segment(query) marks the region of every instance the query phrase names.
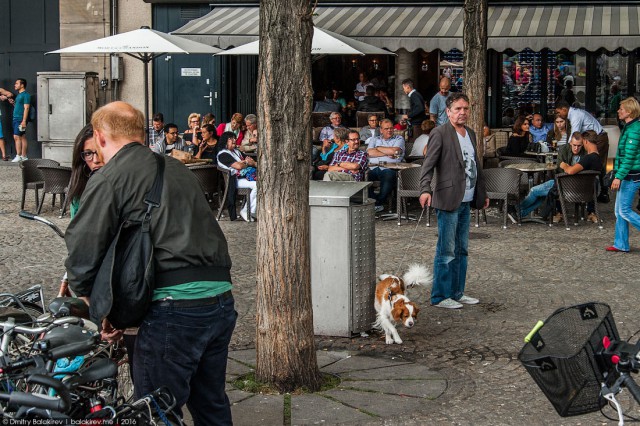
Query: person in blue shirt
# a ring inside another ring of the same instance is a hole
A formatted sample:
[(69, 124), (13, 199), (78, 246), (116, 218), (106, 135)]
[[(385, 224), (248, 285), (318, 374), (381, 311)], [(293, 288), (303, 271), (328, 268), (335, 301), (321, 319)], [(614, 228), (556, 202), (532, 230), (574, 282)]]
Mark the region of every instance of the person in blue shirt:
[(544, 123), (542, 115), (537, 113), (532, 115), (531, 121), (531, 125), (529, 131), (533, 138), (533, 142), (539, 142), (541, 141), (546, 142), (548, 132), (553, 128), (553, 124), (549, 123)]
[(12, 124), (13, 128), (14, 140), (16, 148), (16, 156), (11, 162), (17, 162), (27, 160), (27, 138), (25, 134), (27, 125), (27, 118), (29, 117), (29, 113), (31, 98), (30, 94), (26, 92), (27, 80), (20, 78), (15, 81), (14, 89), (19, 93), (15, 98)]

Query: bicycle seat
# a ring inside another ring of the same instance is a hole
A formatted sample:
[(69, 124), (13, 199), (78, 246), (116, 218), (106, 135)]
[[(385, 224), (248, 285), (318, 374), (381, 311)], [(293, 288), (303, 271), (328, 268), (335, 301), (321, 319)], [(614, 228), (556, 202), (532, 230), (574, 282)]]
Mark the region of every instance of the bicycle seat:
[(47, 342), (47, 350), (51, 350), (68, 345), (93, 341), (95, 338), (96, 333), (89, 331), (78, 325), (65, 324), (54, 328), (46, 333), (42, 339), (42, 340)]
[(56, 318), (71, 316), (77, 317), (85, 319), (89, 319), (89, 307), (82, 299), (70, 297), (57, 297), (51, 301), (48, 307), (49, 312)]
[(87, 366), (80, 369), (77, 374), (71, 376), (68, 380), (64, 382), (68, 388), (72, 389), (80, 385), (81, 385), (99, 380), (116, 377), (118, 371), (118, 367), (116, 363), (110, 359), (106, 358), (97, 359)]

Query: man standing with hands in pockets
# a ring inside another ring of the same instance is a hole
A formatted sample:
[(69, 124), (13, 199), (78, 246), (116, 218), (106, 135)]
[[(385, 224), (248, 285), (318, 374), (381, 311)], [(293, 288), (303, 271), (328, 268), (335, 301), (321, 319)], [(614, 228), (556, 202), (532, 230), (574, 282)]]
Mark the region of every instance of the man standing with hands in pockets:
[[(453, 309), (463, 308), (463, 304), (476, 305), (480, 300), (464, 295), (467, 268), (470, 208), (487, 208), (489, 203), (486, 193), (482, 170), (477, 167), (479, 163), (476, 151), (476, 134), (465, 126), (469, 113), (469, 99), (464, 93), (453, 93), (446, 101), (446, 111), (449, 121), (433, 130), (430, 135), (429, 147), (422, 169), (420, 202), (422, 207), (433, 206), (436, 210), (438, 226), (438, 238), (434, 262), (434, 279), (431, 294), (431, 304), (437, 307)], [(435, 171), (438, 180), (433, 190), (431, 186)]]

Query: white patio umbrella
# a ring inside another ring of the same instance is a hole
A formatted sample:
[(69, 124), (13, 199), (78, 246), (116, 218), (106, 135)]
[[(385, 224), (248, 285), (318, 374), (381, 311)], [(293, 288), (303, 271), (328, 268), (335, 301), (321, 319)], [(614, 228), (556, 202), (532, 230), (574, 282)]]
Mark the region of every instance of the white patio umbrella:
[[(394, 53), (360, 41), (320, 28), (314, 27), (311, 53), (315, 55), (343, 55), (356, 54), (360, 55), (373, 54), (381, 54), (394, 55)], [(255, 41), (244, 45), (217, 53), (217, 55), (259, 55), (259, 41)]]
[[(75, 45), (46, 53), (71, 54), (100, 54), (123, 53), (144, 62), (145, 123), (148, 127), (149, 108), (148, 103), (148, 64), (154, 59), (165, 54), (216, 54), (220, 49), (177, 36), (150, 29), (149, 27), (144, 26), (139, 29)], [(148, 140), (148, 128), (145, 136)]]

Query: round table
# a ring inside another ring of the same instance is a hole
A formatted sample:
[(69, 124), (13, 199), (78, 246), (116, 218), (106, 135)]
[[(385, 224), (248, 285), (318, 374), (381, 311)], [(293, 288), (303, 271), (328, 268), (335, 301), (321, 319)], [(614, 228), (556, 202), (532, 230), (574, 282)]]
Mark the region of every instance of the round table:
[(545, 172), (551, 172), (556, 170), (556, 165), (551, 163), (525, 162), (527, 163), (517, 163), (506, 165), (505, 168), (511, 168), (519, 170), (523, 172), (527, 173), (528, 177), (529, 185), (530, 190), (533, 186), (533, 179), (535, 174)]
[(377, 166), (394, 170), (402, 170), (417, 167), (421, 167), (421, 165), (416, 163), (408, 163), (401, 162), (397, 163), (375, 164), (370, 165), (373, 167)]

